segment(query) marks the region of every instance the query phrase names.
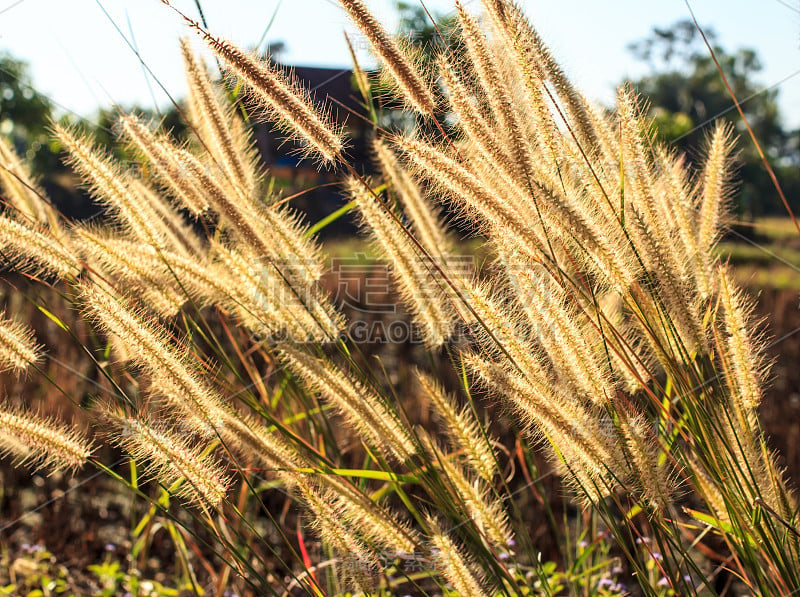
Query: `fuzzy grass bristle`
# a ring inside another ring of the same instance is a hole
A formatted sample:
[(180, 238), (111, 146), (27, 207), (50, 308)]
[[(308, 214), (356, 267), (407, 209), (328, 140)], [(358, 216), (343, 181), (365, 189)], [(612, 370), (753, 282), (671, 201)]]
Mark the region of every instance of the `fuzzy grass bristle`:
[(434, 111), (436, 104), (433, 94), (408, 53), (403, 51), (374, 17), (361, 0), (339, 0), (339, 3), (354, 23), (369, 41), (373, 51), (381, 60), (384, 66), (388, 70), (397, 86), (410, 106), (421, 115), (430, 116)]
[(45, 194), (32, 174), (30, 165), (23, 161), (8, 141), (0, 135), (0, 188), (3, 192), (3, 199), (26, 220), (40, 224), (47, 224), (53, 233), (58, 233), (60, 226), (60, 221), (58, 213), (48, 201)]
[(16, 219), (3, 214), (0, 218), (0, 249), (6, 259), (10, 259), (21, 271), (26, 271), (35, 276), (44, 275), (68, 279), (74, 278), (80, 273), (82, 266), (71, 250), (64, 238), (58, 238), (48, 229), (37, 223)]
[(208, 209), (209, 204), (202, 190), (196, 183), (185, 171), (170, 143), (156, 135), (137, 117), (130, 115), (123, 118), (121, 122), (123, 132), (130, 141), (134, 149), (148, 161), (154, 168), (156, 174), (165, 188), (178, 202), (182, 206), (189, 210), (193, 215), (200, 215)]
[(274, 120), (281, 128), (303, 144), (308, 154), (319, 158), (326, 163), (333, 163), (342, 159), (345, 146), (345, 142), (340, 130), (328, 114), (321, 112), (314, 104), (309, 92), (284, 71), (267, 61), (254, 57), (227, 41), (210, 35), (198, 26), (197, 30), (212, 51), (227, 64), (232, 74), (241, 79), (247, 90), (270, 119)]
[(10, 455), (20, 464), (27, 464), (36, 469), (53, 471), (64, 470), (73, 470), (81, 467), (92, 454), (92, 445), (79, 431), (53, 419), (4, 405), (0, 410), (0, 453)]
[(445, 281), (438, 274), (434, 264), (419, 252), (413, 241), (408, 236), (409, 232), (401, 228), (391, 219), (387, 217), (380, 199), (376, 198), (373, 191), (360, 182), (351, 179), (346, 185), (350, 195), (356, 203), (363, 225), (370, 233), (378, 250), (387, 260), (392, 270), (392, 276), (404, 299), (405, 303), (413, 314), (427, 344), (434, 347), (443, 344), (451, 332), (454, 314), (446, 298)]
[(195, 444), (189, 439), (164, 426), (145, 420), (113, 416), (109, 414), (120, 430), (112, 436), (112, 440), (127, 451), (135, 459), (145, 461), (145, 470), (167, 488), (183, 498), (191, 505), (216, 508), (221, 505), (226, 496), (230, 481), (224, 468), (209, 452), (208, 446), (201, 444)]
[(441, 385), (430, 376), (417, 371), (417, 379), (423, 391), (433, 406), (455, 448), (463, 452), (469, 465), (486, 481), (491, 483), (498, 473), (497, 462), (490, 443), (491, 439), (482, 433), (480, 421), (475, 420), (473, 413), (466, 407), (458, 408), (454, 401), (454, 397), (445, 392)]
[(221, 164), (226, 176), (226, 183), (238, 188), (246, 197), (252, 197), (260, 186), (262, 175), (251, 137), (240, 127), (236, 126), (236, 115), (229, 102), (222, 98), (220, 90), (214, 86), (210, 78), (205, 62), (193, 52), (188, 39), (184, 38), (180, 43), (189, 90), (189, 105), (192, 119), (201, 142), (205, 144), (215, 160)]
[(491, 594), (484, 589), (479, 575), (475, 572), (472, 564), (452, 538), (444, 531), (436, 521), (429, 519), (429, 525), (434, 529), (431, 536), (432, 556), (435, 567), (450, 584), (457, 595), (473, 597), (487, 597)]
[(287, 345), (278, 348), (281, 358), (292, 371), (296, 372), (308, 387), (319, 393), (341, 413), (348, 422), (362, 434), (367, 442), (384, 450), (386, 454), (392, 456), (401, 462), (407, 461), (416, 451), (412, 437), (395, 412), (389, 408), (384, 398), (365, 386), (342, 368), (333, 363), (312, 356), (305, 350)]
[(21, 372), (38, 361), (41, 356), (41, 347), (37, 345), (32, 330), (20, 323), (0, 315), (0, 372), (9, 371)]

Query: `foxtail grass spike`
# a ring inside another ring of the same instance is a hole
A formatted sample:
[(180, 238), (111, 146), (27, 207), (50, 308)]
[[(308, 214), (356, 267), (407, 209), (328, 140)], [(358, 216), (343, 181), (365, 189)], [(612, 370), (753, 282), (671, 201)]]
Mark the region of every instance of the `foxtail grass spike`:
[(188, 439), (172, 430), (149, 421), (130, 418), (116, 417), (115, 421), (120, 430), (113, 436), (113, 441), (125, 449), (133, 458), (145, 460), (145, 470), (161, 483), (166, 489), (172, 489), (192, 506), (218, 508), (226, 496), (230, 482), (225, 471), (217, 460), (207, 453), (207, 447), (201, 444), (195, 445)]
[(431, 536), (432, 558), (436, 568), (451, 585), (456, 594), (467, 597), (487, 597), (491, 594), (484, 590), (479, 577), (474, 571), (472, 566), (459, 547), (447, 533), (441, 529), (436, 521), (429, 519), (429, 523), (434, 529)]
[(193, 122), (202, 141), (208, 144), (212, 157), (220, 162), (230, 185), (238, 188), (245, 196), (252, 197), (257, 190), (260, 182), (261, 174), (256, 163), (251, 139), (241, 128), (235, 129), (231, 123), (237, 117), (231, 107), (221, 96), (220, 90), (215, 87), (210, 78), (205, 62), (193, 52), (188, 39), (181, 39), (181, 48), (189, 90), (190, 110)]
[(33, 222), (26, 222), (11, 218), (5, 215), (0, 215), (0, 252), (5, 258), (11, 260), (21, 271), (26, 271), (34, 275), (50, 275), (67, 279), (75, 278), (80, 272), (83, 267), (63, 239), (56, 238), (51, 231)]
[(82, 466), (92, 453), (92, 446), (80, 432), (54, 420), (14, 408), (3, 406), (0, 410), (0, 453), (12, 456), (19, 464), (29, 464), (34, 468), (52, 471), (76, 469)]
[(24, 325), (0, 316), (0, 372), (11, 370), (18, 372), (25, 370), (40, 358), (41, 348), (36, 344), (33, 332)]
[(430, 116), (435, 108), (435, 101), (432, 93), (428, 85), (409, 55), (400, 48), (370, 12), (361, 0), (338, 0), (340, 4), (354, 23), (369, 41), (373, 51), (381, 60), (383, 65), (391, 74), (393, 80), (410, 106), (423, 116)]
[(316, 108), (308, 91), (297, 83), (283, 71), (268, 62), (253, 57), (229, 42), (213, 36), (198, 27), (197, 30), (214, 53), (227, 63), (232, 74), (242, 79), (247, 89), (265, 111), (268, 117), (277, 121), (281, 128), (303, 143), (309, 154), (317, 156), (328, 164), (342, 159), (345, 143), (338, 126), (334, 124), (330, 117)]

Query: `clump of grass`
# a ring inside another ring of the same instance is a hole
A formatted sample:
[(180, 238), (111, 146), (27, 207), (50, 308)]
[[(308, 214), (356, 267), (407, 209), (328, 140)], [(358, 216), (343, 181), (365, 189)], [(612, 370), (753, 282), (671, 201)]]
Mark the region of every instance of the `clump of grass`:
[[(248, 132), (186, 42), (182, 49), (190, 83), (190, 115), (197, 139), (179, 147), (134, 117), (123, 118), (123, 135), (153, 168), (161, 189), (132, 181), (81, 132), (55, 127), (91, 192), (108, 207), (112, 225), (102, 230), (62, 222), (11, 178), (0, 177), (12, 207), (0, 222), (1, 248), (51, 279), (59, 278), (111, 349), (120, 371), (98, 365), (117, 391), (96, 404), (111, 441), (142, 462), (163, 491), (201, 509), (227, 577), (233, 571), (259, 595), (300, 588), (310, 593), (449, 591), (467, 595), (559, 594), (569, 573), (545, 564), (523, 511), (539, 485), (531, 472), (534, 452), (543, 451), (584, 514), (580, 533), (601, 529), (643, 594), (708, 594), (722, 569), (756, 594), (785, 594), (800, 585), (797, 501), (761, 431), (757, 412), (768, 370), (750, 306), (716, 251), (730, 191), (731, 130), (720, 126), (710, 135), (704, 169), (693, 175), (680, 157), (654, 143), (634, 92), (623, 87), (611, 114), (592, 105), (572, 86), (535, 29), (510, 0), (485, 0), (485, 23), (457, 5), (462, 54), (445, 54), (435, 61), (456, 130), (449, 136), (436, 118), (428, 83), (359, 1), (341, 2), (368, 38), (407, 102), (442, 135), (438, 138), (380, 132), (374, 148), (385, 186), (363, 178), (347, 166), (345, 139), (327, 115), (290, 78), (189, 21), (261, 108), (324, 163), (338, 162), (350, 175), (343, 187), (381, 259), (394, 265), (394, 283), (432, 359), (444, 356), (461, 375), (461, 389), (447, 392), (434, 371), (419, 373), (413, 392), (362, 355), (345, 319), (321, 288), (325, 258), (306, 223), (265, 193)], [(281, 536), (294, 559), (280, 562), (280, 574), (266, 573), (276, 537), (263, 534), (254, 520), (272, 514), (260, 499), (265, 488), (287, 491), (302, 514), (295, 540)], [(490, 273), (481, 277), (449, 266), (456, 247), (435, 206), (443, 203), (482, 235), (492, 260)], [(39, 445), (31, 458), (58, 466), (75, 466), (89, 455), (68, 432)], [(10, 325), (0, 329), (4, 361), (17, 370), (38, 358), (29, 336)], [(405, 391), (435, 410), (440, 433), (413, 425)], [(719, 538), (727, 551), (718, 570), (710, 574), (699, 562), (706, 535)], [(508, 444), (476, 395), (489, 394), (508, 425), (519, 431)], [(28, 443), (16, 411), (5, 411), (9, 453)], [(307, 553), (304, 529), (314, 533), (331, 564), (329, 575)], [(561, 524), (551, 514), (552, 531), (569, 554), (574, 521)], [(183, 220), (179, 207), (217, 225), (203, 236)], [(9, 172), (26, 172), (6, 148), (2, 151)], [(258, 370), (265, 365), (277, 374), (278, 384), (265, 383)], [(410, 556), (427, 563), (420, 572), (408, 569)], [(72, 461), (63, 456), (67, 440), (74, 442)], [(630, 547), (646, 533), (648, 549)]]

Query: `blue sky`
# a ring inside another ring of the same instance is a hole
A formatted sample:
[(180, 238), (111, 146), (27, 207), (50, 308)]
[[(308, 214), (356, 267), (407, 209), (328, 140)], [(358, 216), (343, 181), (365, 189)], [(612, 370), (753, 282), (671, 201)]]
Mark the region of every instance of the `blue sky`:
[[(181, 97), (184, 91), (177, 39), (187, 32), (177, 16), (158, 0), (0, 0), (0, 49), (30, 62), (35, 85), (68, 111), (89, 115), (100, 105), (121, 104), (166, 105), (166, 94), (147, 77), (122, 35), (137, 46), (148, 66), (172, 96)], [(615, 85), (624, 77), (640, 75), (647, 69), (634, 60), (626, 48), (629, 42), (647, 36), (653, 26), (665, 26), (689, 14), (684, 0), (522, 0), (522, 4), (571, 77), (590, 98), (609, 103)], [(256, 43), (275, 15), (266, 39), (284, 41), (288, 48), (283, 60), (300, 65), (348, 66), (349, 60), (342, 33), (355, 31), (333, 0), (203, 0), (202, 4), (212, 31), (246, 47)], [(747, 46), (757, 50), (766, 69), (757, 78), (762, 87), (780, 84), (782, 109), (787, 126), (800, 127), (800, 2), (796, 0), (692, 0), (692, 6), (701, 24), (714, 27), (725, 49)], [(369, 5), (391, 30), (395, 27), (394, 0), (366, 0)], [(427, 0), (426, 4), (433, 11), (447, 12), (453, 5), (449, 0)], [(174, 0), (174, 5), (191, 16), (197, 15), (194, 0)], [(480, 2), (473, 0), (468, 6), (477, 11)], [(360, 56), (368, 62), (365, 50)]]

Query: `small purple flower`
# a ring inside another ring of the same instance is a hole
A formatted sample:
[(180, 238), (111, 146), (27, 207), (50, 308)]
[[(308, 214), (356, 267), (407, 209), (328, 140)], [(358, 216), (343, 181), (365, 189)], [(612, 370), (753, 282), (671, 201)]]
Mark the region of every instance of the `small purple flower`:
[(597, 588), (609, 588), (609, 589), (615, 586), (615, 582), (611, 579), (607, 578), (604, 577), (599, 580), (597, 584)]
[(635, 539), (636, 544), (646, 544), (650, 543), (650, 538), (646, 536), (642, 536)]
[(115, 552), (117, 548), (115, 544), (111, 543), (107, 543), (104, 547), (105, 551), (110, 552)]
[(667, 587), (670, 585), (669, 580), (665, 577), (661, 577), (658, 582), (657, 585), (663, 587)]
[(652, 551), (651, 557), (655, 560), (659, 561), (663, 560), (663, 557), (661, 553), (656, 551), (654, 551), (653, 553)]
[(582, 540), (578, 543), (578, 547), (582, 549), (585, 549), (589, 544), (587, 541), (583, 540)]
[(624, 571), (622, 567), (618, 565), (616, 566), (615, 566), (611, 569), (611, 573), (615, 575), (619, 575), (623, 573)]

